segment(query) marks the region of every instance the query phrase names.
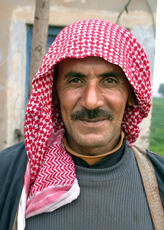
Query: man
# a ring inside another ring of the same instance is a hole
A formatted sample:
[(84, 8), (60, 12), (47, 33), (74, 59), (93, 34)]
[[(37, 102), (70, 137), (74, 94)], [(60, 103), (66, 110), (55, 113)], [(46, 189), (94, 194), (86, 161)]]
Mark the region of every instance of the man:
[(151, 93), (149, 64), (144, 51), (131, 33), (119, 26), (111, 23), (95, 19), (89, 19), (72, 24), (63, 29), (47, 52), (39, 70), (33, 81), (33, 89), (27, 107), (25, 119), (25, 142), (5, 150), (1, 154), (1, 176), (4, 183), (1, 190), (1, 207), (0, 218), (2, 229), (12, 229), (14, 221), (18, 221), (18, 229), (35, 230), (40, 229), (73, 229), (102, 230), (106, 229), (119, 230), (131, 229), (135, 230), (144, 229), (162, 229), (164, 218), (163, 214), (164, 198), (164, 158), (147, 151), (142, 151), (132, 147), (139, 134), (138, 124), (148, 115), (151, 105)]

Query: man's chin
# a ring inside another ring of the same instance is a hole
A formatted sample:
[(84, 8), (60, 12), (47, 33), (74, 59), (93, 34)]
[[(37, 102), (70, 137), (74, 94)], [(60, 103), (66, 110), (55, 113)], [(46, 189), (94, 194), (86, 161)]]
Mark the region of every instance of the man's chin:
[(104, 147), (108, 145), (110, 141), (108, 140), (103, 136), (89, 135), (85, 135), (85, 136), (80, 138), (76, 138), (75, 142), (74, 143), (81, 148), (93, 150), (96, 149), (106, 148)]

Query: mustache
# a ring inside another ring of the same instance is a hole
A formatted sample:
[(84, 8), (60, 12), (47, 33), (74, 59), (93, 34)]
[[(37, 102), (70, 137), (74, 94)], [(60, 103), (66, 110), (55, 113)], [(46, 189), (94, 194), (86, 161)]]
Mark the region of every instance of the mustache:
[(76, 120), (90, 119), (101, 118), (106, 119), (112, 121), (114, 118), (112, 114), (112, 113), (106, 111), (102, 109), (97, 108), (93, 110), (83, 109), (76, 111), (71, 114), (71, 120), (75, 121)]

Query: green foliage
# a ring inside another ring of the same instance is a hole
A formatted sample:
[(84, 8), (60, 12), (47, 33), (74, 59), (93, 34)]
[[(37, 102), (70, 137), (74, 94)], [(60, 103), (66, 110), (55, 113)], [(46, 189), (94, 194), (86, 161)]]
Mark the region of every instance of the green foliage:
[(150, 150), (157, 153), (163, 155), (164, 157), (164, 98), (153, 98), (152, 118), (151, 122), (150, 137)]
[(158, 92), (160, 94), (164, 97), (164, 84), (162, 82), (159, 87)]

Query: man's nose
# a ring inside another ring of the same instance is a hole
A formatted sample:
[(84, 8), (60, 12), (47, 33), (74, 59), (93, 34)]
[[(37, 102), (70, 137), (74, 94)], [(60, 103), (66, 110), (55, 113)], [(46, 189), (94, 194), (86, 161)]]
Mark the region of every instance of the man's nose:
[(92, 83), (88, 83), (84, 89), (83, 94), (81, 100), (81, 106), (82, 106), (89, 110), (92, 110), (102, 106), (103, 104), (103, 97), (100, 87), (94, 82), (90, 82)]

